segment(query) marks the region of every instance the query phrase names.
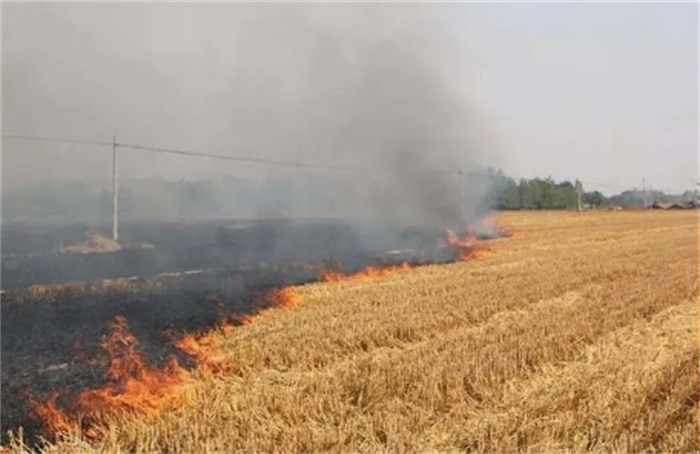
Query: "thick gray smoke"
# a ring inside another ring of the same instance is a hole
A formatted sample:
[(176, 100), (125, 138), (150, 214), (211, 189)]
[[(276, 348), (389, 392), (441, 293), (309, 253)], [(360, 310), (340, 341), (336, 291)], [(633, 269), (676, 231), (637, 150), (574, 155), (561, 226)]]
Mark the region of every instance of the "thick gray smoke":
[[(20, 132), (105, 140), (116, 130), (125, 142), (214, 151), (263, 158), (353, 168), (357, 171), (327, 171), (334, 182), (333, 196), (341, 214), (377, 216), (403, 223), (450, 226), (473, 220), (486, 185), (485, 179), (464, 175), (460, 198), (458, 169), (474, 170), (494, 161), (494, 147), (477, 106), (471, 101), (475, 68), (463, 46), (442, 29), (438, 5), (398, 4), (292, 4), (52, 5), (54, 12), (29, 14), (19, 8), (38, 8), (42, 5), (14, 5), (7, 8), (4, 20), (9, 23), (7, 65), (3, 86), (6, 96), (3, 108), (6, 132)], [(124, 152), (121, 173), (122, 177), (216, 178), (227, 174), (226, 166), (218, 162)], [(41, 160), (4, 141), (7, 152), (3, 171), (15, 180), (34, 177)], [(47, 164), (43, 178), (58, 179), (103, 175), (108, 189), (110, 163), (106, 158), (95, 172), (79, 165), (89, 160), (74, 160), (72, 176), (63, 161)], [(142, 53), (155, 42), (185, 42), (184, 61), (179, 66), (155, 54)], [(249, 173), (263, 179), (273, 173), (261, 166)], [(100, 37), (100, 45), (90, 44), (91, 32)], [(73, 78), (60, 76), (63, 67), (73, 71)], [(23, 40), (34, 40), (28, 52), (23, 52)], [(50, 28), (61, 22), (60, 33)], [(34, 29), (32, 37), (20, 30)], [(297, 170), (297, 177), (311, 174)]]
[[(485, 182), (463, 177), (462, 211), (460, 205), (458, 169), (474, 169), (494, 148), (486, 141), (480, 141), (476, 133), (478, 110), (470, 101), (463, 85), (470, 80), (468, 60), (425, 7), (410, 5), (325, 5), (321, 8), (297, 5), (276, 16), (256, 9), (250, 12), (255, 19), (245, 31), (243, 40), (252, 43), (269, 42), (272, 48), (263, 50), (262, 62), (278, 69), (273, 84), (286, 85), (289, 76), (295, 102), (282, 102), (288, 110), (280, 111), (277, 96), (270, 99), (267, 85), (256, 86), (247, 94), (252, 105), (263, 99), (263, 110), (268, 109), (281, 129), (291, 126), (299, 136), (293, 138), (305, 144), (298, 159), (327, 160), (324, 155), (333, 157), (331, 161), (367, 170), (345, 178), (344, 196), (376, 214), (404, 222), (446, 226), (472, 220)], [(285, 62), (286, 58), (294, 60), (292, 72)]]

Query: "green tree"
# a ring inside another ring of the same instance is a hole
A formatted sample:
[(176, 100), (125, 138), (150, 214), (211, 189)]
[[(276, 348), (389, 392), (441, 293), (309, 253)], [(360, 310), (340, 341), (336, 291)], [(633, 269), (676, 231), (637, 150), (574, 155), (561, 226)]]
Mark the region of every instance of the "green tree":
[(568, 181), (564, 181), (555, 185), (554, 190), (554, 198), (552, 208), (559, 209), (564, 209), (575, 208), (577, 205), (577, 194), (575, 185)]
[(584, 192), (582, 196), (583, 202), (593, 207), (598, 208), (604, 205), (606, 201), (605, 196), (601, 192), (596, 190), (591, 192)]

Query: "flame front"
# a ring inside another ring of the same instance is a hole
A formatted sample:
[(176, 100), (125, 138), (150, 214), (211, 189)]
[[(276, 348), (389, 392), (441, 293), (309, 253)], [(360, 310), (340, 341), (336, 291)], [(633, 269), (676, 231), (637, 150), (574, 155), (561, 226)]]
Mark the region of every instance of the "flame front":
[[(130, 411), (147, 414), (156, 414), (180, 402), (176, 389), (189, 378), (189, 374), (174, 358), (162, 369), (150, 368), (137, 350), (138, 341), (127, 329), (126, 317), (117, 316), (112, 326), (112, 333), (104, 338), (102, 346), (110, 355), (110, 361), (106, 375), (109, 383), (99, 388), (85, 390), (77, 396), (75, 410), (84, 414), (84, 422), (94, 423), (99, 420), (102, 413), (113, 411)], [(59, 393), (53, 392), (45, 403), (40, 403), (28, 394), (27, 399), (30, 407), (38, 418), (43, 422), (48, 433), (75, 432), (79, 427), (65, 412), (57, 407), (56, 403)]]
[(205, 367), (213, 373), (220, 373), (228, 371), (232, 366), (231, 358), (219, 351), (219, 339), (213, 330), (202, 335), (188, 334), (175, 343), (180, 350), (196, 359), (198, 363)]
[(134, 376), (120, 376), (117, 383), (109, 384), (102, 388), (84, 391), (78, 398), (78, 402), (81, 407), (88, 409), (90, 413), (119, 410), (126, 411), (133, 411), (145, 414), (160, 414), (165, 408), (170, 408), (180, 402), (176, 389), (187, 380), (189, 374), (174, 358), (162, 369), (134, 369)]
[[(221, 373), (228, 372), (233, 368), (232, 358), (220, 350), (220, 338), (218, 330), (211, 330), (204, 333), (190, 333), (176, 341), (177, 348), (196, 359), (199, 365), (203, 366), (213, 373)], [(291, 286), (270, 290), (257, 295), (257, 303), (261, 306), (267, 305), (271, 307), (288, 307), (296, 305), (298, 301), (296, 292)], [(253, 322), (253, 317), (242, 314), (225, 314), (221, 311), (217, 323), (219, 330), (226, 334), (230, 333), (236, 326)], [(208, 299), (217, 305), (217, 307), (224, 308), (217, 296)]]
[(322, 269), (319, 273), (319, 280), (327, 282), (356, 281), (366, 281), (389, 276), (399, 271), (405, 271), (410, 269), (411, 267), (407, 262), (403, 262), (401, 265), (384, 267), (369, 266), (364, 269), (354, 273), (346, 274), (341, 271)]
[(479, 241), (473, 233), (472, 229), (468, 229), (465, 238), (459, 239), (455, 233), (448, 229), (445, 240), (447, 246), (458, 254), (460, 260), (464, 261), (474, 259), (484, 258), (490, 254), (491, 250), (487, 245)]
[[(107, 370), (108, 383), (103, 387), (85, 390), (79, 395), (72, 409), (84, 414), (83, 425), (84, 435), (94, 433), (89, 426), (99, 423), (101, 414), (113, 411), (128, 411), (149, 414), (157, 414), (180, 403), (182, 394), (177, 391), (192, 375), (173, 358), (163, 369), (150, 367), (138, 350), (138, 340), (127, 330), (127, 319), (118, 315), (113, 323), (111, 333), (103, 339), (101, 346), (111, 357)], [(218, 314), (217, 329), (198, 334), (188, 334), (174, 342), (177, 347), (213, 373), (228, 373), (233, 365), (231, 357), (220, 350), (221, 332), (228, 333), (238, 325), (251, 323), (255, 317), (241, 314), (226, 314), (224, 305), (218, 294), (210, 293), (206, 301), (215, 305)], [(54, 391), (43, 404), (27, 394), (27, 400), (30, 407), (43, 423), (48, 433), (74, 432), (82, 427), (57, 406), (58, 393)], [(326, 269), (321, 270), (318, 275), (320, 281), (366, 281), (389, 276), (397, 272), (409, 270), (411, 266), (405, 262), (400, 265), (383, 267), (371, 266), (352, 274)], [(451, 230), (447, 231), (445, 242), (449, 248), (456, 252), (461, 260), (480, 258), (489, 254), (490, 249), (476, 238), (473, 229), (469, 228), (465, 237), (461, 239)], [(258, 308), (288, 307), (298, 305), (298, 295), (293, 287), (283, 287), (259, 294)], [(494, 217), (483, 219), (479, 225), (487, 223), (491, 229), (496, 225)], [(507, 236), (522, 236), (522, 232), (499, 230)], [(81, 345), (76, 348), (77, 356), (87, 357)]]
[(179, 365), (174, 358), (162, 369), (150, 368), (137, 350), (138, 341), (127, 329), (127, 319), (121, 316), (116, 316), (111, 335), (103, 339), (102, 346), (110, 355), (110, 363), (106, 375), (112, 382), (101, 388), (85, 391), (78, 397), (78, 404), (92, 413), (107, 410), (128, 410), (143, 413), (158, 413), (178, 402), (173, 391), (188, 379), (189, 373)]
[(56, 406), (56, 401), (59, 396), (58, 392), (54, 391), (49, 396), (46, 402), (42, 403), (37, 400), (28, 393), (24, 396), (30, 408), (43, 424), (45, 429), (49, 433), (54, 434), (64, 432), (76, 432), (79, 426), (68, 418), (67, 414)]
[(288, 307), (295, 306), (298, 302), (297, 295), (293, 287), (284, 287), (282, 288), (272, 290), (267, 294), (266, 298), (270, 304), (274, 307)]

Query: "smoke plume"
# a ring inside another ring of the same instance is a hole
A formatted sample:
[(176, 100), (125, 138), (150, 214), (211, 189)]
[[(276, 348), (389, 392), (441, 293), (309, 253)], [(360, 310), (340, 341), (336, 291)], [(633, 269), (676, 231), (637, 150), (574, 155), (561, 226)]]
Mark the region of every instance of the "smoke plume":
[[(117, 130), (123, 142), (349, 168), (325, 171), (226, 165), (214, 161), (125, 151), (121, 161), (121, 178), (209, 179), (235, 173), (260, 179), (286, 174), (303, 181), (320, 172), (333, 180), (331, 192), (341, 215), (381, 217), (401, 223), (454, 226), (474, 220), (486, 184), (483, 178), (464, 175), (460, 184), (458, 170), (478, 170), (482, 164), (494, 162), (494, 142), (488, 135), (482, 115), (472, 100), (474, 69), (467, 50), (442, 27), (438, 5), (402, 4), (293, 4), (80, 4), (7, 6), (6, 74), (3, 82), (5, 131), (104, 140)], [(40, 160), (27, 146), (3, 142), (7, 151), (4, 169), (9, 181), (38, 179), (101, 178), (109, 185), (109, 159), (89, 150), (90, 159), (68, 159), (55, 152)]]
[[(370, 214), (385, 216), (397, 221), (424, 224), (455, 225), (473, 218), (484, 182), (463, 177), (462, 211), (460, 205), (458, 169), (474, 169), (494, 148), (486, 141), (479, 141), (476, 134), (478, 109), (471, 103), (463, 84), (470, 80), (466, 55), (440, 27), (436, 17), (425, 7), (408, 5), (325, 5), (321, 8), (304, 4), (275, 17), (258, 10), (250, 12), (255, 18), (245, 36), (251, 43), (266, 42), (275, 34), (290, 46), (289, 53), (278, 46), (280, 41), (274, 40), (262, 59), (263, 65), (279, 66), (273, 83), (283, 92), (269, 99), (265, 85), (248, 92), (251, 104), (261, 97), (268, 99), (262, 105), (271, 110), (262, 115), (279, 119), (278, 128), (289, 131), (292, 140), (285, 145), (300, 143), (298, 159), (339, 163), (363, 170), (345, 176), (344, 196), (369, 210)], [(291, 55), (297, 70), (290, 71), (283, 55)], [(293, 98), (281, 104), (292, 108), (285, 113), (276, 102), (286, 96)]]

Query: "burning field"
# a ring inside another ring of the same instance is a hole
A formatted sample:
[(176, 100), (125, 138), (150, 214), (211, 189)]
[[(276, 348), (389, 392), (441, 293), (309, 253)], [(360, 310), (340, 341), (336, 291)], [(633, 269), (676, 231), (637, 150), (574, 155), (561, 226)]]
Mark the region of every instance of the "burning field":
[[(363, 452), (434, 451), (491, 452), (554, 451), (697, 452), (700, 448), (700, 338), (697, 213), (624, 212), (620, 213), (519, 213), (499, 216), (505, 235), (478, 225), (471, 231), (446, 233), (442, 251), (402, 250), (344, 267), (336, 263), (281, 263), (165, 277), (25, 289), (7, 294), (2, 303), (2, 398), (3, 452), (293, 452), (344, 451)], [(487, 236), (507, 236), (489, 242)]]

